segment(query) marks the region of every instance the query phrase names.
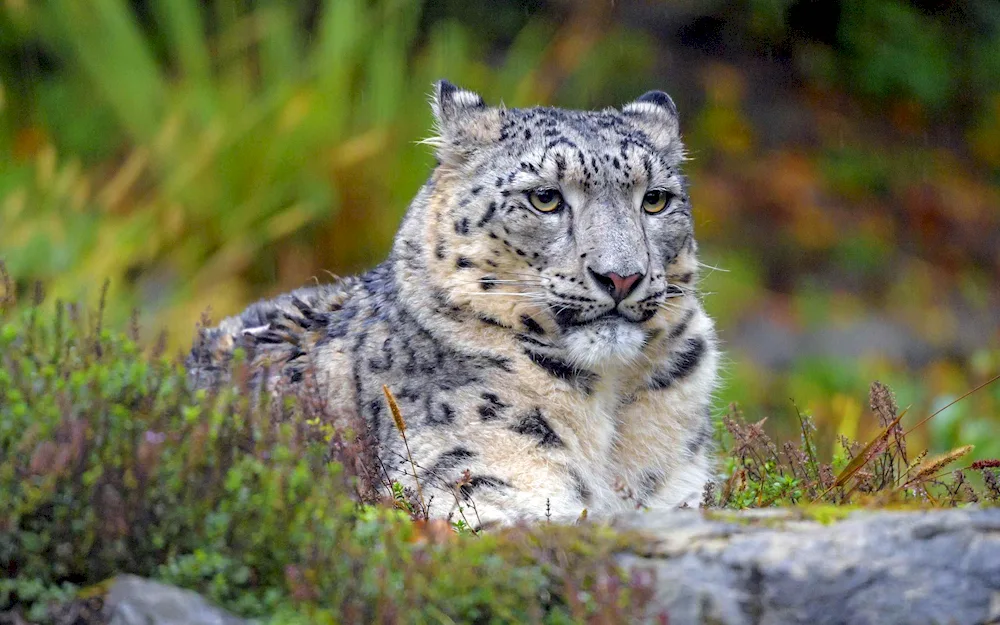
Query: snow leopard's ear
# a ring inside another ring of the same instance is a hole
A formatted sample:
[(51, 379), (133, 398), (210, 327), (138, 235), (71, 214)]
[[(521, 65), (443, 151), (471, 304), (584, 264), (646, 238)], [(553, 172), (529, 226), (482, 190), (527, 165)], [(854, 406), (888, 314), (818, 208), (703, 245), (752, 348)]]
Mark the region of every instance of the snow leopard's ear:
[(649, 91), (633, 102), (626, 105), (622, 108), (622, 113), (629, 117), (647, 134), (654, 145), (661, 149), (665, 149), (676, 143), (679, 136), (679, 124), (677, 108), (671, 97), (667, 93), (660, 91)]
[(489, 143), (499, 140), (501, 109), (488, 107), (482, 97), (478, 94), (458, 87), (446, 80), (439, 80), (434, 86), (431, 103), (436, 123), (435, 127), (437, 136), (424, 142), (434, 146), (439, 160), (444, 164), (459, 165), (477, 148)]

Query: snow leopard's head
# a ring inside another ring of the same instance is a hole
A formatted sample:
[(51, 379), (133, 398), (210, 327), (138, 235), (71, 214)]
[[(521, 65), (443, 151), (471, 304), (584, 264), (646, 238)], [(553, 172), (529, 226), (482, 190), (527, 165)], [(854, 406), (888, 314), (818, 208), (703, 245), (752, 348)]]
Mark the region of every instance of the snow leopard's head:
[(438, 134), (432, 141), (440, 163), (427, 189), (426, 256), (435, 284), (454, 305), (473, 309), (483, 322), (507, 326), (564, 348), (572, 361), (584, 366), (638, 358), (657, 317), (671, 314), (677, 299), (690, 293), (696, 262), (687, 182), (679, 169), (684, 158), (675, 105), (667, 94), (655, 90), (620, 108), (592, 112), (545, 108), (510, 109), (487, 106), (480, 96), (443, 81), (436, 85), (433, 102)]

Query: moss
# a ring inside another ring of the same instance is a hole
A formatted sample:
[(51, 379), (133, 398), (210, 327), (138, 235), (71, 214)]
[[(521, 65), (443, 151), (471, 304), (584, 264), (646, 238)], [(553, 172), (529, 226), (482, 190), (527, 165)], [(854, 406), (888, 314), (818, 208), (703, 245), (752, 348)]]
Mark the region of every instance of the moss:
[(774, 509), (772, 514), (755, 514), (751, 511), (740, 511), (724, 509), (709, 509), (704, 511), (705, 518), (714, 521), (750, 527), (762, 527), (776, 529), (784, 527), (787, 522), (797, 519), (793, 509)]
[(720, 522), (747, 526), (752, 525), (760, 519), (741, 514), (737, 511), (725, 509), (709, 509), (704, 511), (704, 517), (709, 520)]
[(729, 509), (708, 509), (704, 511), (705, 518), (716, 521), (746, 526), (760, 526), (772, 528), (779, 528), (791, 521), (799, 521), (803, 520), (814, 521), (824, 525), (829, 525), (847, 518), (856, 511), (865, 509), (860, 506), (824, 504), (808, 504), (804, 505), (782, 508), (775, 508), (768, 510), (769, 514), (761, 514), (750, 511), (741, 511)]
[(237, 385), (210, 393), (190, 391), (180, 364), (139, 346), (133, 337), (102, 328), (101, 319), (72, 308), (30, 306), (0, 315), (0, 614), (13, 609), (35, 622), (57, 622), (58, 606), (103, 592), (106, 580), (119, 573), (139, 574), (192, 589), (236, 613), (283, 622), (577, 622), (598, 615), (613, 622), (637, 618), (650, 594), (649, 583), (617, 568), (614, 555), (629, 546), (629, 538), (597, 526), (516, 528), (491, 535), (458, 534), (446, 521), (415, 521), (397, 506), (364, 499), (366, 484), (354, 470), (365, 452), (360, 440), (330, 428), (331, 419), (304, 396), (271, 397)]
[(799, 514), (804, 518), (818, 522), (824, 525), (828, 525), (847, 518), (854, 512), (859, 509), (851, 506), (841, 506), (826, 504), (805, 505), (798, 509)]

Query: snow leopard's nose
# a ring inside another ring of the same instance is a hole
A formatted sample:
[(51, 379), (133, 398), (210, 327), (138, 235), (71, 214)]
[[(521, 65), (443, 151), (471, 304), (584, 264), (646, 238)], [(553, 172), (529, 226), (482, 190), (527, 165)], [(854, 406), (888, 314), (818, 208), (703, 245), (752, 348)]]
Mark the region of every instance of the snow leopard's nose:
[(600, 287), (604, 288), (618, 304), (634, 291), (639, 282), (643, 278), (643, 274), (639, 273), (632, 274), (624, 277), (614, 272), (601, 274), (589, 269), (591, 275)]

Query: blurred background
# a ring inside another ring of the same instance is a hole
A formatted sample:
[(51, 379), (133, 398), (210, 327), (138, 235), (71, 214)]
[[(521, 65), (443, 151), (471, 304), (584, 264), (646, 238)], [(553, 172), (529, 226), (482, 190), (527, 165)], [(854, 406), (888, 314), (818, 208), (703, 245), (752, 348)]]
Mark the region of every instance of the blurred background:
[[(876, 378), (889, 383), (914, 418), (923, 416), (1000, 371), (1000, 4), (989, 0), (704, 0), (647, 1), (437, 0), (0, 0), (0, 253), (23, 296), (40, 280), (51, 297), (96, 300), (107, 278), (110, 322), (123, 325), (137, 308), (147, 339), (165, 327), (173, 350), (185, 349), (204, 310), (217, 320), (262, 297), (370, 267), (383, 258), (407, 204), (434, 164), (429, 149), (416, 143), (431, 132), (427, 94), (440, 76), (511, 106), (546, 104), (583, 108), (621, 105), (651, 88), (667, 90), (678, 104), (690, 154), (689, 173), (705, 272), (706, 306), (718, 321), (727, 359), (717, 412), (737, 401), (748, 419), (768, 418), (768, 428), (790, 436), (797, 426), (795, 407), (813, 414), (824, 438), (867, 435), (876, 427), (867, 407), (867, 385)], [(973, 442), (978, 458), (1000, 456), (1000, 383), (937, 416), (921, 436), (935, 450)]]

